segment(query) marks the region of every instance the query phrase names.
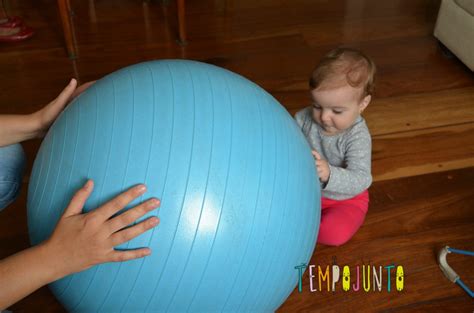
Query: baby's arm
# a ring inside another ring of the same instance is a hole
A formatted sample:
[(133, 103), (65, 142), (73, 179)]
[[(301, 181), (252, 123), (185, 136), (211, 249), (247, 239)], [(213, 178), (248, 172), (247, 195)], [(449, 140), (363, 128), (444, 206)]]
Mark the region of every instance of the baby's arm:
[(54, 121), (64, 108), (69, 101), (86, 89), (95, 82), (90, 82), (80, 86), (76, 89), (77, 83), (76, 79), (72, 79), (68, 85), (64, 89), (57, 98), (52, 101), (40, 110), (34, 113), (25, 115), (0, 115), (0, 147), (43, 136)]
[(84, 270), (94, 265), (105, 262), (125, 261), (150, 255), (150, 250), (146, 248), (122, 251), (116, 251), (114, 247), (130, 240), (157, 225), (159, 221), (157, 217), (151, 217), (131, 227), (126, 227), (159, 205), (159, 200), (153, 198), (115, 217), (111, 218), (129, 203), (145, 192), (145, 185), (136, 186), (121, 194), (99, 208), (86, 214), (81, 214), (84, 204), (94, 188), (92, 181), (88, 181), (74, 196), (59, 221), (51, 237), (39, 245), (32, 247), (0, 261), (0, 311), (4, 309), (46, 284), (50, 283), (67, 275)]
[(372, 182), (371, 169), (371, 139), (369, 133), (362, 132), (352, 136), (348, 142), (345, 157), (345, 167), (337, 167), (329, 164), (329, 179), (323, 190), (334, 192), (350, 196), (355, 196), (368, 188)]

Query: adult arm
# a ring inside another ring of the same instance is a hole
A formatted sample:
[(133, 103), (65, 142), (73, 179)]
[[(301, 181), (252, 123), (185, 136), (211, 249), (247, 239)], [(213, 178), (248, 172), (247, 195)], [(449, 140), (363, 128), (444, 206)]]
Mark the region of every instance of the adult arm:
[(44, 135), (54, 121), (62, 111), (68, 102), (92, 85), (94, 81), (82, 85), (77, 88), (77, 81), (72, 78), (70, 82), (58, 96), (58, 97), (45, 106), (40, 110), (31, 114), (21, 115), (15, 115), (11, 114), (7, 115), (0, 115), (0, 147), (21, 142), (27, 140), (44, 136)]
[(59, 221), (51, 237), (42, 243), (6, 258), (0, 261), (0, 311), (20, 300), (42, 286), (73, 273), (84, 270), (99, 263), (125, 261), (146, 256), (151, 253), (150, 249), (144, 248), (134, 250), (116, 251), (114, 247), (130, 240), (157, 225), (159, 221), (157, 217), (151, 217), (131, 227), (127, 227), (139, 218), (156, 208), (159, 204), (159, 200), (154, 198), (148, 200), (118, 216), (112, 217), (134, 199), (143, 194), (146, 190), (144, 185), (135, 186), (95, 210), (85, 214), (81, 214), (84, 204), (94, 188), (92, 181), (88, 181), (74, 196)]

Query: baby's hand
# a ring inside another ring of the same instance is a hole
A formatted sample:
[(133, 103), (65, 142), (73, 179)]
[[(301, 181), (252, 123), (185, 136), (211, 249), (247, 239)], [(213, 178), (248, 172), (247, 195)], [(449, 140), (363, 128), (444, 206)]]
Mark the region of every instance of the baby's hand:
[(329, 165), (327, 161), (321, 158), (320, 154), (316, 151), (312, 150), (313, 155), (316, 160), (315, 164), (316, 164), (318, 175), (323, 183), (327, 183), (329, 179), (330, 173)]
[(114, 247), (126, 242), (152, 228), (159, 223), (158, 217), (151, 217), (135, 225), (127, 227), (139, 218), (158, 207), (160, 203), (158, 199), (152, 198), (117, 216), (113, 216), (136, 198), (145, 193), (146, 189), (144, 185), (136, 185), (95, 210), (85, 214), (81, 213), (84, 205), (93, 190), (93, 183), (90, 179), (74, 196), (59, 221), (52, 235), (44, 244), (47, 248), (51, 263), (56, 266), (55, 276), (59, 278), (88, 268), (99, 263), (125, 261), (146, 256), (152, 252), (148, 248), (120, 251), (115, 250)]
[(50, 126), (63, 110), (67, 103), (84, 91), (94, 83), (94, 81), (86, 83), (80, 86), (76, 90), (77, 82), (75, 79), (71, 79), (70, 83), (66, 86), (56, 99), (55, 99), (38, 111), (30, 115), (34, 129), (35, 137), (43, 137), (46, 133)]

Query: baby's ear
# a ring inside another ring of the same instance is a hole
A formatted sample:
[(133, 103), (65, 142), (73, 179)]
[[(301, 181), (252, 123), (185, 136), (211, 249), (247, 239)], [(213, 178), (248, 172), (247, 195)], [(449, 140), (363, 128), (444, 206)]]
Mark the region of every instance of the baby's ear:
[(371, 100), (371, 95), (366, 95), (368, 96), (365, 96), (362, 100), (359, 105), (359, 114), (361, 114), (366, 108), (370, 102)]

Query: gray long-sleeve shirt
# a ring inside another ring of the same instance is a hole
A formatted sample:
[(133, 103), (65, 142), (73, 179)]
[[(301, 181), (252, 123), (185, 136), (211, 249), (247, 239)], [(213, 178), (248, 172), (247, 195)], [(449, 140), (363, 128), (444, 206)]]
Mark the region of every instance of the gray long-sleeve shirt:
[(295, 118), (298, 125), (302, 130), (312, 149), (320, 153), (321, 157), (328, 161), (330, 170), (330, 176), (328, 182), (322, 186), (322, 196), (328, 198), (338, 200), (342, 200), (351, 198), (365, 190), (370, 186), (372, 181), (371, 170), (371, 137), (364, 119), (359, 116), (352, 126), (343, 132), (338, 134), (329, 136), (323, 134), (322, 128), (312, 120), (312, 107), (308, 107), (296, 113)]

